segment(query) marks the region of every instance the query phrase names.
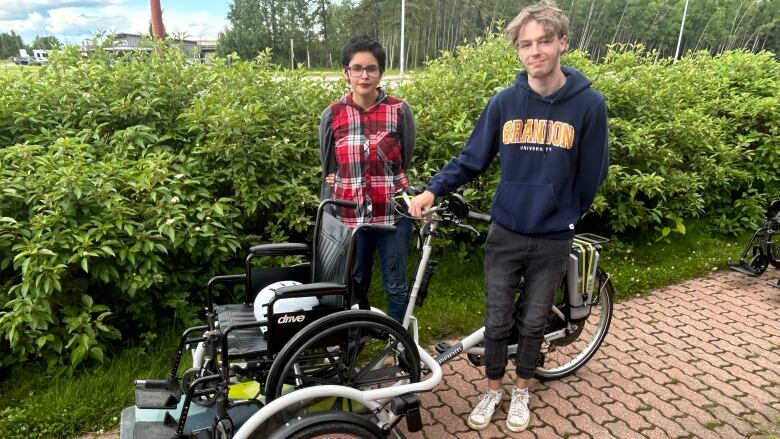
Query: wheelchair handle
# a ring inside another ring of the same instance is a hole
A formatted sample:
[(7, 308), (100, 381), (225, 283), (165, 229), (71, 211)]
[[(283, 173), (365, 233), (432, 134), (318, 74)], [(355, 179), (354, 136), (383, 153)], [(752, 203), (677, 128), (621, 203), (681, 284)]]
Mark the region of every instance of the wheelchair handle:
[(337, 199), (325, 199), (320, 203), (320, 207), (326, 204), (332, 204), (340, 207), (349, 208), (356, 208), (357, 206), (357, 202), (345, 200)]

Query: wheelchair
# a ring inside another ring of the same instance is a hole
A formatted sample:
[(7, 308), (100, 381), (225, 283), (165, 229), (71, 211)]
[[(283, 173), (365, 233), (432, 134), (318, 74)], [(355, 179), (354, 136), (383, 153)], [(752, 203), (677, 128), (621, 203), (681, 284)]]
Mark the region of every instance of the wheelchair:
[[(377, 310), (357, 309), (351, 302), (359, 302), (361, 308), (367, 308), (367, 300), (353, 295), (352, 274), (357, 234), (364, 229), (391, 232), (394, 226), (364, 224), (350, 230), (333, 213), (334, 209), (355, 209), (356, 203), (340, 200), (325, 200), (318, 207), (312, 243), (277, 243), (250, 247), (242, 274), (214, 276), (207, 284), (206, 324), (188, 329), (181, 336), (168, 376), (164, 380), (135, 380), (135, 405), (122, 411), (120, 438), (221, 438), (244, 437), (299, 437), (307, 431), (321, 431), (327, 425), (363, 432), (361, 437), (386, 437), (405, 416), (410, 429), (421, 429), (416, 393), (433, 388), (441, 377), (439, 366), (424, 352), (401, 324)], [(294, 281), (275, 289), (260, 320), (256, 319), (255, 298), (264, 288), (282, 281)], [(257, 267), (259, 257), (304, 257), (307, 261), (286, 267)], [(242, 303), (217, 304), (217, 293), (223, 290), (234, 292), (242, 287), (244, 291)], [(308, 297), (310, 306), (299, 309), (282, 306), (284, 300)], [(192, 367), (178, 374), (185, 351), (192, 354)], [(433, 374), (423, 386), (420, 380), (422, 367)], [(380, 408), (392, 405), (392, 411), (383, 410), (379, 420)]]
[(765, 272), (770, 264), (776, 268), (780, 268), (780, 239), (775, 236), (780, 230), (780, 199), (771, 202), (765, 213), (765, 220), (763, 226), (757, 229), (752, 236), (743, 250), (739, 261), (735, 262), (729, 261), (726, 265), (733, 270), (751, 276), (759, 276)]

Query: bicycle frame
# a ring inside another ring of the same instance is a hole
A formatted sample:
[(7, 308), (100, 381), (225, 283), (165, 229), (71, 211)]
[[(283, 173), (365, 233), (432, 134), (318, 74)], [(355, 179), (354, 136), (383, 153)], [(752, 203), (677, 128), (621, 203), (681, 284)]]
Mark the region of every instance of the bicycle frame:
[[(351, 387), (332, 385), (324, 385), (300, 389), (282, 396), (267, 404), (247, 420), (235, 434), (234, 439), (249, 439), (254, 432), (275, 415), (308, 400), (327, 397), (342, 397), (358, 402), (376, 413), (392, 398), (408, 393), (416, 393), (429, 391), (436, 387), (441, 381), (443, 374), (438, 362), (422, 348), (418, 345), (421, 360), (430, 371), (428, 378), (417, 383), (399, 384), (391, 387), (367, 390), (362, 391)], [(385, 425), (392, 426), (397, 422), (400, 416), (394, 414), (388, 410), (383, 410), (382, 421)]]

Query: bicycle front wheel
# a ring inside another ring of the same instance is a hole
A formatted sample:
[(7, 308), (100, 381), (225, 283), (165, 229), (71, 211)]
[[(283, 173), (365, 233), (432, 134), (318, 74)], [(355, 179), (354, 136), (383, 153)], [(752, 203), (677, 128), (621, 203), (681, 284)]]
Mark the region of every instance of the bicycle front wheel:
[[(569, 334), (562, 338), (551, 340), (545, 340), (542, 345), (543, 364), (536, 368), (535, 375), (539, 380), (550, 380), (563, 378), (575, 372), (589, 361), (598, 350), (607, 334), (613, 313), (613, 306), (614, 288), (607, 274), (599, 269), (597, 274), (598, 278), (598, 295), (594, 294), (591, 312), (587, 318), (571, 323)], [(561, 290), (556, 296), (556, 305), (563, 313), (567, 312), (566, 305)], [(549, 325), (556, 326), (558, 316), (551, 312)]]

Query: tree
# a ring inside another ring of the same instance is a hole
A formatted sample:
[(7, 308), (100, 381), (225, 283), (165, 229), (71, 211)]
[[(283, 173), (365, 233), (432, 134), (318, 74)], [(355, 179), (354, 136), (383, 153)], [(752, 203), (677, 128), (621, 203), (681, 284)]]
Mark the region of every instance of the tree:
[(60, 48), (61, 44), (57, 38), (51, 35), (47, 36), (39, 36), (41, 35), (35, 37), (30, 47), (33, 49), (37, 49), (50, 50), (56, 48)]
[(273, 47), (270, 33), (272, 26), (267, 17), (267, 1), (259, 0), (234, 0), (229, 9), (227, 17), (231, 27), (219, 35), (218, 54), (224, 55), (234, 52), (244, 59), (252, 59), (267, 47)]
[[(248, 60), (267, 47), (272, 49), (275, 61), (283, 65), (290, 65), (291, 56), (298, 63), (309, 63), (314, 66), (338, 64), (341, 47), (352, 37), (366, 33), (378, 39), (386, 48), (388, 69), (398, 65), (400, 34), (400, 0), (234, 0), (230, 6), (229, 19), (232, 27), (220, 36), (220, 54), (235, 52)], [(660, 58), (674, 55), (685, 0), (557, 0), (558, 5), (570, 16), (569, 47), (587, 51), (595, 60), (604, 57), (608, 44), (641, 44), (649, 50), (656, 50)], [(486, 31), (500, 31), (523, 8), (537, 0), (406, 0), (406, 65), (413, 68), (465, 42), (472, 42)], [(740, 48), (756, 51), (764, 49), (777, 53), (780, 49), (780, 0), (698, 0), (690, 4), (682, 41), (682, 51), (705, 50), (714, 53)], [(290, 40), (294, 41), (294, 54), (290, 54)]]
[(19, 49), (26, 48), (20, 36), (13, 31), (9, 33), (0, 33), (0, 59), (4, 59), (19, 56)]

